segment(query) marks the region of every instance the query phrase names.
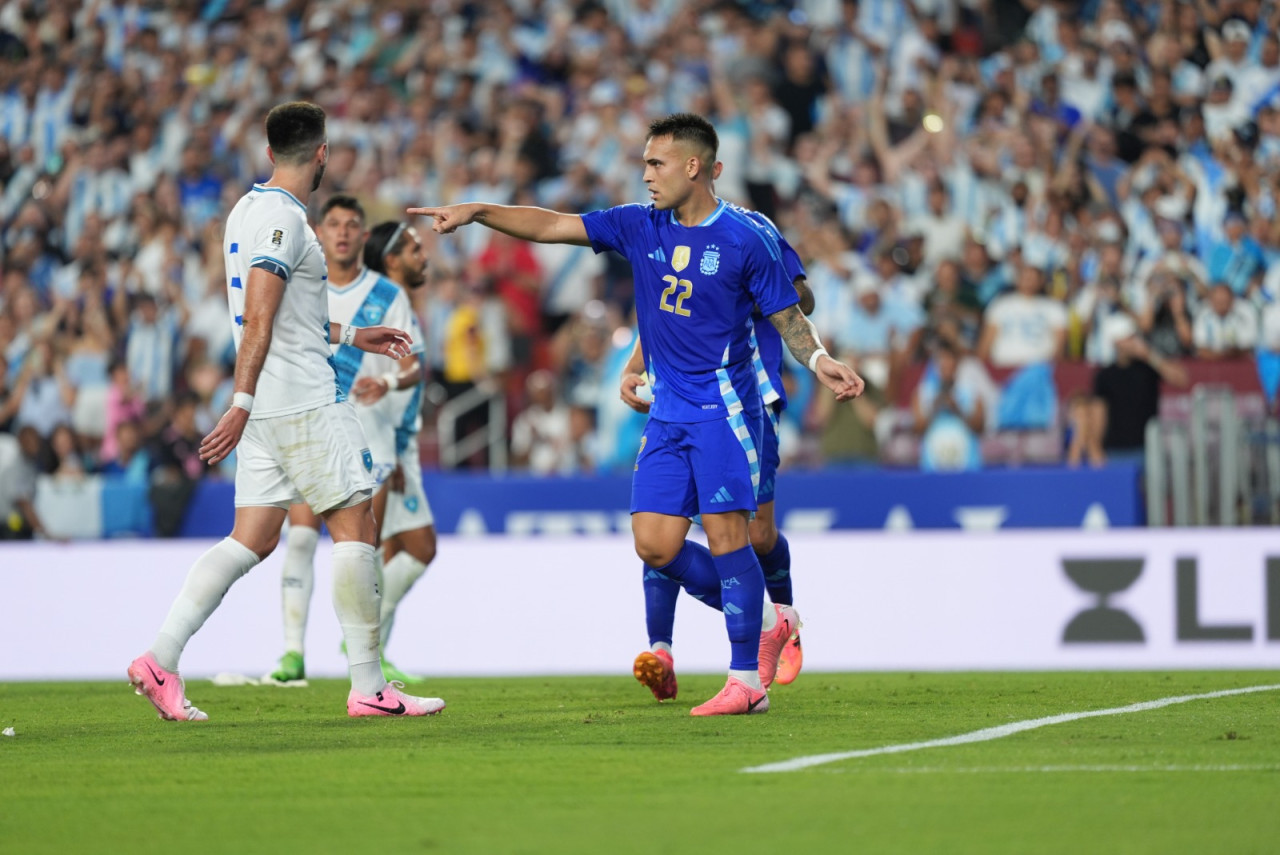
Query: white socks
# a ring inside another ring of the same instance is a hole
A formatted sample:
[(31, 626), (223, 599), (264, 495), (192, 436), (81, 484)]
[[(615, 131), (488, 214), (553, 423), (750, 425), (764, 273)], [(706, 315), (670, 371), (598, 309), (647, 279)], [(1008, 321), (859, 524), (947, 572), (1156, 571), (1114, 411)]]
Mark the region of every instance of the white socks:
[(286, 548), (281, 580), (282, 590), (282, 611), (285, 651), (302, 654), (311, 598), (314, 585), (314, 559), (319, 534), (318, 530), (302, 525), (291, 525), (286, 535)]
[(670, 644), (665, 642), (654, 642), (649, 649), (653, 652), (665, 651), (668, 655), (672, 655), (672, 648)]
[(742, 670), (730, 669), (728, 675), (729, 677), (738, 679), (752, 688), (758, 691), (764, 691), (762, 683), (759, 676), (758, 670)]
[(370, 696), (381, 690), (386, 683), (382, 673), (379, 651), (380, 595), (372, 545), (351, 541), (334, 543), (332, 555), (334, 607), (345, 639), (353, 689), (360, 695)]
[(425, 572), (427, 566), (407, 551), (400, 551), (382, 568), (381, 633), (381, 645), (385, 650), (394, 620), (397, 606), (414, 584)]
[(256, 553), (228, 536), (211, 548), (194, 563), (151, 648), (158, 664), (166, 670), (177, 671), (181, 654), (187, 643), (219, 605), (231, 585), (261, 561)]
[(766, 591), (763, 601), (763, 608), (761, 632), (768, 632), (774, 629), (777, 623), (777, 611), (767, 592)]

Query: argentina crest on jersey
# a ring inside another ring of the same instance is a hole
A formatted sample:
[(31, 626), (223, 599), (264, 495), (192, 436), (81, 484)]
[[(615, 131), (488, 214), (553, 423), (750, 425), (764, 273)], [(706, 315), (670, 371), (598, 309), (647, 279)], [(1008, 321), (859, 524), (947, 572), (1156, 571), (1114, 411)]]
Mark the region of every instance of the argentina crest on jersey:
[(705, 247), (704, 252), (701, 258), (699, 269), (702, 274), (708, 276), (714, 275), (718, 270), (720, 259), (719, 246), (712, 244)]

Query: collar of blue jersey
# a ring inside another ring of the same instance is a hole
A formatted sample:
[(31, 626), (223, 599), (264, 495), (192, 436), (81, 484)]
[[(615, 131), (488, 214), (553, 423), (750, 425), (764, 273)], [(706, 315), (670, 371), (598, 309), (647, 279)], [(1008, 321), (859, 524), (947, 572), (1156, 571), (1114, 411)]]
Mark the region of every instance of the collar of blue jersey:
[(331, 292), (338, 293), (344, 293), (361, 284), (365, 278), (372, 271), (366, 266), (362, 265), (358, 274), (350, 282), (340, 287), (329, 282), (328, 287)]
[[(721, 199), (717, 199), (717, 207), (702, 221), (688, 228), (694, 228), (708, 226), (712, 224), (724, 211), (727, 207), (728, 203)], [(676, 219), (674, 209), (670, 211), (671, 223), (682, 226)]]
[(266, 186), (258, 184), (254, 184), (252, 188), (253, 192), (277, 192), (282, 194), (291, 200), (306, 212), (306, 206), (291, 193), (283, 188)]

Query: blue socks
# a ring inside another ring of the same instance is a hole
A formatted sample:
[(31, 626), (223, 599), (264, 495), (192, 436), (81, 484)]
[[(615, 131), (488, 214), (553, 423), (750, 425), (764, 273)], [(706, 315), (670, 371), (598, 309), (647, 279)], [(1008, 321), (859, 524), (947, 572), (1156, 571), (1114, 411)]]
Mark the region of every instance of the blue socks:
[(714, 557), (713, 561), (720, 578), (723, 612), (731, 647), (731, 659), (730, 670), (755, 671), (758, 667), (758, 656), (765, 589), (763, 572), (754, 550), (749, 545), (730, 553)]
[(780, 531), (775, 545), (769, 553), (758, 556), (764, 574), (767, 590), (771, 600), (776, 604), (793, 605), (793, 597), (790, 573), (791, 561), (788, 541)]
[(646, 610), (646, 622), (650, 645), (660, 642), (671, 644), (677, 597), (682, 586), (694, 597), (715, 609), (721, 610), (721, 578), (710, 552), (705, 546), (686, 540), (681, 550), (672, 562), (660, 568), (643, 565), (643, 582)]

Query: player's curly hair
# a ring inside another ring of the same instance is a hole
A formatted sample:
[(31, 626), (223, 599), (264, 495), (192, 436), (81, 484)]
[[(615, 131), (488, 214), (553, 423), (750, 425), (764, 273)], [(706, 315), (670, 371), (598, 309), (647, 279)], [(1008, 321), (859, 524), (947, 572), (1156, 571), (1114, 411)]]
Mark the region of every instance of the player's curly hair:
[(297, 101), (281, 104), (273, 108), (266, 117), (265, 126), (268, 144), (277, 162), (293, 165), (304, 163), (313, 156), (317, 148), (326, 141), (326, 115), (322, 108), (310, 102)]
[(702, 116), (689, 113), (676, 113), (651, 122), (649, 128), (649, 138), (670, 136), (676, 142), (689, 142), (709, 152), (707, 162), (714, 162), (718, 151), (718, 136), (712, 124)]

